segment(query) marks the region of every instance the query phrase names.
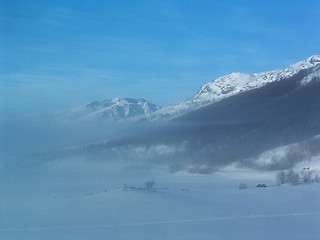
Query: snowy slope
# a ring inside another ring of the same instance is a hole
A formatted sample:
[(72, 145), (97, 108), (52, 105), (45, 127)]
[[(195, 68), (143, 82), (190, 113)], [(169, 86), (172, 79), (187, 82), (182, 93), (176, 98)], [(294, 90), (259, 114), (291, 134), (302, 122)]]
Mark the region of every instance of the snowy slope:
[(218, 101), (225, 98), (247, 91), (263, 87), (269, 83), (289, 78), (299, 74), (302, 71), (309, 71), (310, 73), (307, 77), (302, 80), (301, 84), (307, 84), (313, 77), (320, 76), (320, 55), (314, 55), (305, 60), (292, 65), (284, 69), (270, 71), (259, 73), (248, 74), (236, 72), (230, 74), (219, 78), (203, 85), (197, 93), (190, 99), (179, 101), (176, 103), (165, 107), (157, 111), (151, 115), (151, 119), (155, 120), (166, 119), (172, 119), (180, 116), (186, 113), (196, 109)]
[(155, 111), (160, 109), (160, 107), (143, 99), (123, 98), (115, 98), (99, 101), (95, 101), (79, 107), (73, 109), (63, 114), (65, 119), (74, 120), (87, 121), (104, 120), (102, 119), (111, 120), (122, 120), (138, 118), (143, 116), (147, 116)]

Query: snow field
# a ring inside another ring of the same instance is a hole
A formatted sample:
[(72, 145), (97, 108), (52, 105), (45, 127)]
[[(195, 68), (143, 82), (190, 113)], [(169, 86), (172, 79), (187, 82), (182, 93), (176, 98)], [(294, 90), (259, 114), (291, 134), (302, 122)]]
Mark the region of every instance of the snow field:
[[(101, 163), (71, 162), (58, 162), (27, 169), (13, 170), (0, 176), (0, 239), (317, 239), (320, 234), (319, 226), (320, 214), (319, 191), (320, 183), (293, 186), (285, 185), (275, 187), (275, 173), (246, 171), (228, 169), (208, 175), (193, 175), (182, 173), (170, 174), (164, 169), (155, 169), (131, 168)], [(155, 180), (154, 190), (139, 190), (129, 189), (123, 192), (123, 185), (142, 187), (147, 180)], [(237, 189), (240, 183), (246, 183), (249, 188), (241, 190)], [(265, 183), (268, 188), (256, 188), (257, 183)]]

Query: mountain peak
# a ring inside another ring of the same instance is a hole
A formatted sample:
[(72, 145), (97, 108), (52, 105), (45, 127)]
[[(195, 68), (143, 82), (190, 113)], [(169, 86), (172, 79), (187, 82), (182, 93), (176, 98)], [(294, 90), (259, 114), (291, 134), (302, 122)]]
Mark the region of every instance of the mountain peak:
[(99, 101), (94, 101), (87, 104), (83, 106), (76, 108), (72, 110), (72, 115), (77, 119), (83, 121), (88, 121), (105, 119), (112, 120), (123, 120), (137, 118), (149, 115), (155, 111), (160, 109), (160, 107), (141, 98), (137, 99), (131, 98), (113, 98)]
[(320, 55), (314, 55), (310, 57), (309, 57), (306, 61), (312, 64), (316, 64), (320, 63)]
[(320, 64), (320, 55), (313, 55), (311, 56), (305, 60), (301, 61), (289, 66), (287, 69), (294, 69), (301, 70), (311, 68)]
[(307, 59), (294, 64), (284, 69), (270, 71), (259, 73), (248, 74), (237, 72), (232, 73), (222, 77), (216, 79), (208, 83), (203, 85), (201, 88), (193, 98), (194, 101), (201, 101), (205, 98), (207, 103), (209, 99), (212, 102), (245, 91), (261, 87), (271, 82), (278, 81), (287, 78), (291, 77), (297, 73), (302, 70), (311, 68), (316, 66), (320, 64), (320, 55), (313, 55)]
[(208, 83), (204, 84), (193, 98), (196, 101), (206, 98), (211, 98), (211, 101), (218, 100), (225, 97), (236, 94), (240, 92), (245, 91), (259, 87), (261, 87), (268, 83), (281, 80), (292, 76), (296, 74), (302, 70), (311, 68), (320, 64), (320, 55), (313, 55), (307, 59), (291, 65), (284, 69), (270, 71), (259, 73), (248, 74), (239, 72), (234, 72), (222, 77), (220, 77)]
[(238, 72), (234, 72), (224, 76), (216, 79), (208, 83), (203, 85), (194, 97), (195, 99), (202, 98), (202, 99), (210, 96), (211, 95), (216, 95), (217, 97), (221, 95), (230, 93), (237, 90), (237, 88), (243, 87), (244, 86), (250, 82), (254, 81), (254, 76), (250, 74), (247, 74)]

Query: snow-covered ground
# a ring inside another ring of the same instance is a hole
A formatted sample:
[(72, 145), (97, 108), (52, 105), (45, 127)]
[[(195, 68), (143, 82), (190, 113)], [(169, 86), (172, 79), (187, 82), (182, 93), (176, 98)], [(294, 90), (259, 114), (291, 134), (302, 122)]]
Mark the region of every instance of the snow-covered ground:
[[(296, 186), (284, 185), (276, 187), (275, 172), (257, 172), (230, 168), (208, 175), (195, 175), (183, 173), (171, 174), (165, 169), (149, 169), (134, 167), (127, 167), (98, 162), (88, 162), (77, 160), (61, 160), (40, 166), (6, 171), (0, 177), (0, 240), (33, 239), (91, 239), (206, 239), (283, 239), (297, 240), (320, 239), (320, 183), (300, 184)], [(143, 189), (146, 180), (154, 180), (153, 190)], [(238, 190), (239, 183), (246, 183), (247, 189)], [(259, 183), (267, 184), (267, 188), (256, 188)], [(128, 186), (125, 192), (123, 188), (124, 183)], [(142, 189), (133, 189), (129, 186), (138, 188)]]

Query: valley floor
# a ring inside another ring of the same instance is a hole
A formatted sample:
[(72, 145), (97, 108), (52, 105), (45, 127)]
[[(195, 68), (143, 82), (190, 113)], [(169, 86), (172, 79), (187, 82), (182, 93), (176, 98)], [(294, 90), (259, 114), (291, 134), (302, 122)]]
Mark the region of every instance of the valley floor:
[[(0, 240), (44, 239), (140, 239), (240, 239), (253, 240), (272, 239), (285, 239), (296, 240), (320, 239), (320, 183), (301, 184), (297, 186), (284, 185), (275, 186), (275, 173), (228, 169), (208, 175), (194, 175), (182, 173), (170, 174), (164, 169), (148, 169), (118, 166), (108, 164), (67, 161), (62, 161), (31, 168), (7, 171), (0, 178)], [(147, 180), (152, 180), (156, 183), (150, 191), (143, 188)], [(239, 183), (246, 183), (247, 189), (238, 190)], [(267, 188), (256, 188), (259, 183), (267, 184)]]

